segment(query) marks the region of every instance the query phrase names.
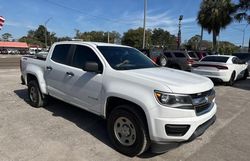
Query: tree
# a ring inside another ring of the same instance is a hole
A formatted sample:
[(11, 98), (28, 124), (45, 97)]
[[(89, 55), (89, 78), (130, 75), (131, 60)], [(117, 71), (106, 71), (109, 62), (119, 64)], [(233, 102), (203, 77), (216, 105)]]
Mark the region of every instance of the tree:
[[(27, 42), (28, 44), (32, 44), (42, 46), (40, 47), (45, 47), (45, 27), (43, 25), (39, 25), (39, 27), (35, 30), (30, 30), (27, 32), (27, 36), (23, 36), (23, 37), (18, 40), (22, 42)], [(46, 34), (47, 32), (47, 44), (50, 45), (55, 42), (57, 41), (56, 33), (53, 32), (51, 33), (47, 31)]]
[(196, 35), (192, 37), (188, 40), (187, 45), (189, 45), (191, 50), (198, 50), (198, 47), (201, 40), (201, 36), (200, 35)]
[(85, 32), (81, 33), (80, 30), (76, 29), (75, 28), (76, 35), (75, 33), (75, 38), (78, 39), (83, 39), (81, 40), (86, 41), (103, 42), (108, 42), (108, 33), (109, 35), (109, 42), (112, 43), (116, 43), (114, 42), (119, 41), (121, 36), (120, 35), (118, 32), (114, 31), (107, 33), (109, 32), (99, 31), (95, 31)]
[(218, 49), (220, 54), (222, 54), (231, 55), (231, 54), (239, 49), (239, 47), (238, 47), (232, 43), (227, 41), (220, 41), (219, 44), (220, 44), (219, 49)]
[(73, 39), (67, 36), (65, 37), (58, 37), (56, 41), (69, 41)]
[[(139, 49), (142, 48), (143, 42), (143, 28), (139, 28), (135, 29), (130, 29), (126, 32), (125, 32), (123, 37), (122, 40), (122, 44), (134, 47)], [(146, 48), (149, 48), (151, 45), (151, 30), (146, 30)]]
[[(45, 43), (45, 30), (46, 30), (45, 26), (41, 25), (40, 24), (37, 30), (35, 30), (34, 34), (34, 38), (35, 38), (39, 41), (43, 43)], [(49, 37), (49, 32), (47, 32), (47, 37)]]
[(106, 40), (107, 42), (108, 38), (108, 34), (109, 36), (109, 42), (112, 43), (116, 43), (114, 44), (120, 43), (121, 39), (121, 37), (120, 33), (116, 32), (117, 31), (113, 31), (111, 32), (105, 32), (104, 35), (104, 40)]
[(218, 36), (221, 30), (222, 29), (226, 28), (226, 26), (230, 24), (232, 20), (232, 19), (231, 15), (234, 13), (235, 9), (234, 5), (231, 2), (231, 0), (203, 0), (200, 6), (200, 10), (199, 10), (197, 18), (198, 24), (202, 26), (205, 30), (207, 30), (209, 34), (212, 32), (213, 40), (213, 50), (216, 51), (217, 49), (216, 37)]
[(250, 7), (250, 1), (248, 0), (239, 0), (239, 2), (240, 3), (236, 4), (235, 8), (236, 6), (236, 13), (234, 17), (238, 22), (240, 22), (244, 20), (245, 20), (249, 23), (247, 24), (250, 24), (250, 13), (249, 15)]
[(3, 36), (2, 37), (3, 41), (9, 41), (10, 38), (11, 40), (12, 36), (10, 33), (5, 33), (1, 35)]
[(152, 43), (153, 45), (158, 46), (165, 48), (169, 48), (167, 49), (174, 47), (172, 46), (176, 46), (176, 38), (175, 36), (170, 34), (169, 32), (164, 30), (160, 28), (159, 28), (152, 30), (152, 37), (151, 35)]

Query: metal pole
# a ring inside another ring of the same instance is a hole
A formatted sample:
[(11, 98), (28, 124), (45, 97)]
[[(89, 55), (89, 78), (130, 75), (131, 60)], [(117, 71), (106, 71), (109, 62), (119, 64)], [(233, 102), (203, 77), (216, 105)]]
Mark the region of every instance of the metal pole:
[(45, 46), (47, 50), (47, 30), (46, 26), (48, 22), (53, 18), (51, 17), (47, 19), (44, 24), (45, 30), (45, 35), (44, 33), (45, 39)]
[(144, 0), (144, 15), (143, 28), (143, 49), (145, 48), (145, 44), (146, 30), (146, 16), (147, 4), (147, 0)]
[(248, 51), (250, 54), (250, 37), (249, 40)]
[(244, 45), (245, 33), (245, 31), (247, 27), (249, 24), (246, 24), (245, 28), (243, 30), (243, 34), (242, 47), (243, 49)]
[(108, 33), (108, 42), (109, 44), (109, 39), (110, 35), (109, 34), (109, 30)]
[(201, 50), (201, 46), (203, 38), (203, 27), (201, 27), (201, 32), (199, 46), (199, 50)]
[(47, 33), (46, 24), (45, 26), (45, 34), (44, 32), (45, 36), (44, 34), (45, 38), (45, 47), (47, 50)]
[(183, 15), (180, 15), (179, 19), (179, 23), (178, 28), (179, 29), (178, 32), (178, 38), (177, 49), (180, 49), (181, 37), (181, 22), (183, 18)]

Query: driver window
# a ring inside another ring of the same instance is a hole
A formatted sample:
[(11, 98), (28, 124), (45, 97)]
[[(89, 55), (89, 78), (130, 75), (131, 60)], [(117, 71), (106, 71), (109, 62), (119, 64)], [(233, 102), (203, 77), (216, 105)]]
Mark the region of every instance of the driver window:
[(90, 48), (86, 46), (78, 45), (76, 45), (76, 47), (75, 52), (73, 57), (72, 66), (75, 67), (82, 69), (84, 66), (86, 62), (97, 62), (99, 66), (99, 70), (102, 71), (102, 64), (101, 62), (94, 51)]

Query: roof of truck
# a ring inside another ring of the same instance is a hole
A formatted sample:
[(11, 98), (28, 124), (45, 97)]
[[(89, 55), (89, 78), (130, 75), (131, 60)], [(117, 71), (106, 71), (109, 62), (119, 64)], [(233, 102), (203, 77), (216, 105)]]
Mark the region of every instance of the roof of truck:
[(116, 44), (108, 43), (98, 42), (94, 42), (80, 41), (62, 41), (60, 42), (55, 43), (58, 44), (85, 44), (95, 46), (109, 46), (124, 47), (129, 47), (127, 46)]

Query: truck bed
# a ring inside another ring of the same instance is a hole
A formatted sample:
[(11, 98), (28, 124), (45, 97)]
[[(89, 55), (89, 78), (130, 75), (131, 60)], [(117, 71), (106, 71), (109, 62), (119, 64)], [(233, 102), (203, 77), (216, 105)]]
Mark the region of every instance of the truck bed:
[(23, 74), (24, 71), (28, 71), (28, 68), (32, 68), (33, 67), (37, 68), (41, 68), (42, 71), (44, 71), (45, 67), (45, 62), (46, 58), (44, 59), (38, 57), (34, 55), (24, 55), (26, 56), (22, 56), (20, 60), (20, 69)]

